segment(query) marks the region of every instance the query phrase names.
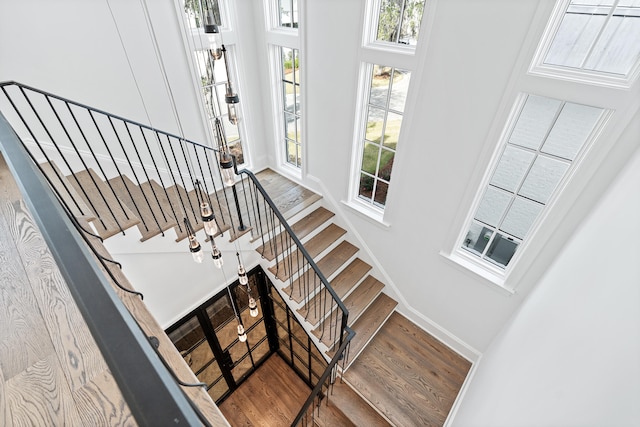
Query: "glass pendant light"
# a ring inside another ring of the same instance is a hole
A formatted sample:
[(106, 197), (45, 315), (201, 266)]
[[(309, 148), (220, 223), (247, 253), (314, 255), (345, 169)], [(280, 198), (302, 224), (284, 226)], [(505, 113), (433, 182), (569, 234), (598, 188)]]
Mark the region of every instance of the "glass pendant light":
[(198, 263), (202, 263), (204, 258), (204, 254), (201, 248), (200, 244), (197, 240), (195, 236), (189, 236), (189, 249), (192, 255), (194, 261)]
[(227, 105), (228, 109), (228, 118), (230, 122), (234, 125), (238, 124), (238, 119), (237, 115), (236, 106), (239, 102), (238, 94), (234, 92), (231, 81), (231, 77), (229, 69), (228, 59), (226, 55), (226, 49), (223, 44), (221, 50), (224, 57), (225, 66), (227, 75), (227, 81), (225, 85), (225, 101)]
[(238, 319), (237, 333), (238, 335), (238, 340), (241, 342), (246, 342), (247, 338), (247, 335), (243, 326)]
[(225, 151), (220, 151), (220, 158), (219, 162), (221, 169), (222, 179), (225, 185), (229, 187), (233, 186), (235, 183), (235, 176), (234, 178), (235, 172), (233, 166), (233, 160), (231, 156)]
[(195, 233), (189, 222), (188, 218), (185, 217), (184, 220), (185, 229), (187, 233), (189, 244), (189, 249), (192, 255), (194, 261), (198, 263), (202, 263), (204, 256), (202, 249), (200, 244), (196, 238)]
[(219, 269), (221, 269), (224, 263), (224, 260), (223, 260), (221, 251), (220, 251), (215, 243), (213, 236), (210, 236), (210, 240), (212, 248), (212, 253), (211, 255), (215, 266)]
[(252, 297), (250, 297), (248, 303), (248, 304), (250, 311), (250, 316), (255, 318), (256, 317), (257, 317), (259, 313), (255, 299)]
[(218, 229), (217, 224), (215, 220), (215, 216), (212, 209), (210, 205), (205, 197), (205, 192), (202, 191), (201, 182), (197, 179), (195, 183), (196, 186), (198, 199), (200, 200), (200, 208), (201, 218), (203, 222), (203, 226), (206, 234), (209, 236), (213, 236), (217, 233)]
[(242, 285), (247, 285), (248, 283), (248, 277), (245, 269), (241, 261), (239, 253), (240, 252), (236, 252), (236, 253), (238, 260), (238, 271), (239, 283)]

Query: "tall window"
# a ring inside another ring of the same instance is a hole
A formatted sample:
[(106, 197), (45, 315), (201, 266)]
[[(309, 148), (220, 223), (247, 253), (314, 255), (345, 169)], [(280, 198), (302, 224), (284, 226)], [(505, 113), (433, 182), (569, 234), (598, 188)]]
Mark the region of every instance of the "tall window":
[(278, 11), (277, 15), (278, 19), (278, 26), (288, 28), (298, 28), (298, 0), (277, 0), (278, 6)]
[(379, 41), (410, 45), (415, 45), (417, 40), (424, 8), (425, 0), (380, 0), (377, 23), (376, 35), (375, 39)]
[(503, 145), (499, 159), (492, 172), (461, 243), (462, 250), (500, 268), (505, 268), (510, 262), (518, 247), (528, 235), (533, 225), (555, 193), (570, 169), (573, 162), (582, 151), (605, 111), (599, 108), (529, 94), (520, 105), (517, 117)]
[(394, 159), (398, 143), (406, 98), (410, 80), (410, 72), (390, 67), (378, 65), (371, 65), (369, 74), (366, 118), (361, 145), (360, 176), (358, 195), (359, 199), (380, 208), (384, 208), (390, 183)]
[[(225, 57), (214, 60), (210, 50), (197, 50), (195, 53), (196, 63), (200, 77), (207, 119), (213, 131), (214, 129), (215, 118), (219, 118), (223, 124), (223, 128), (231, 154), (236, 155), (236, 161), (240, 164), (244, 163), (242, 141), (238, 124), (232, 124), (228, 119), (228, 115), (225, 100), (225, 85), (227, 81), (227, 75), (224, 62)], [(229, 59), (229, 50), (226, 56)]]
[(285, 47), (280, 47), (280, 61), (283, 125), (286, 162), (296, 167), (301, 168), (302, 152), (301, 116), (300, 101), (300, 72), (298, 54), (298, 50)]
[(640, 67), (640, 0), (565, 0), (559, 4), (556, 14), (552, 18), (537, 54), (536, 66), (554, 69), (563, 69), (569, 72), (581, 72), (594, 75), (596, 79), (605, 77), (629, 80), (632, 73)]

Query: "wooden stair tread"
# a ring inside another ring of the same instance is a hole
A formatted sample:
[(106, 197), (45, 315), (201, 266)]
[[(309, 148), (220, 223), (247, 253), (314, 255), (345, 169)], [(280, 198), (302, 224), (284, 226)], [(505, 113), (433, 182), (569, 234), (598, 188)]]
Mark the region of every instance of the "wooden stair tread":
[(120, 201), (109, 187), (92, 169), (88, 169), (75, 173), (67, 178), (85, 203), (92, 208), (93, 212), (97, 215), (98, 219), (93, 222), (98, 234), (103, 238), (107, 238), (119, 233), (124, 230), (137, 224), (139, 220), (122, 201)]
[(136, 213), (141, 221), (136, 225), (142, 236), (140, 240), (144, 241), (159, 234), (177, 225), (177, 221), (172, 214), (172, 208), (163, 188), (158, 184), (153, 181), (143, 183), (139, 186), (125, 175), (120, 175), (109, 180), (109, 182), (119, 198), (132, 211)]
[(278, 209), (286, 219), (290, 218), (310, 206), (314, 203), (322, 198), (320, 195), (299, 185), (269, 168), (268, 168), (256, 174), (256, 176), (265, 190), (271, 197)]
[[(350, 350), (350, 356), (352, 362), (393, 312), (398, 303), (384, 293), (380, 293), (375, 300), (351, 327), (357, 333), (351, 341)], [(327, 353), (332, 357), (334, 353), (334, 348)]]
[[(369, 275), (366, 279), (355, 288), (343, 302), (349, 313), (348, 325), (352, 326), (380, 293), (385, 285), (373, 277)], [(327, 337), (321, 340), (326, 344), (330, 344), (329, 338), (331, 335), (329, 329), (331, 326), (331, 322), (323, 322), (320, 326), (311, 332), (317, 337)], [(317, 319), (313, 325), (321, 319)], [(337, 310), (336, 306), (333, 310)]]
[(337, 426), (344, 427), (357, 427), (357, 425), (343, 413), (333, 400), (328, 400), (325, 398), (320, 404), (319, 408), (317, 408), (314, 418), (315, 425), (322, 427), (333, 427)]
[(188, 192), (181, 186), (176, 184), (167, 189), (167, 194), (169, 194), (169, 200), (173, 207), (178, 217), (176, 226), (174, 227), (177, 237), (175, 242), (179, 242), (187, 237), (187, 233), (184, 224), (184, 218), (185, 214), (189, 221), (191, 226), (196, 233), (204, 228), (199, 214), (197, 216), (193, 212), (199, 212), (199, 204), (197, 196), (194, 190)]
[[(334, 216), (334, 213), (322, 207), (320, 207), (315, 210), (291, 226), (292, 230), (301, 241), (312, 232)], [(261, 246), (256, 249), (263, 257), (272, 262), (275, 257), (275, 253), (281, 253), (284, 245), (288, 240), (287, 233), (283, 231), (265, 243), (264, 247)]]
[[(368, 264), (357, 257), (330, 282), (331, 286), (339, 298), (343, 298), (367, 273), (372, 267)], [(325, 294), (318, 293), (303, 306), (298, 311), (311, 325), (315, 326), (320, 319), (315, 312), (316, 304), (321, 305), (326, 296), (326, 290), (322, 290)], [(308, 310), (312, 311), (307, 316)]]
[[(303, 245), (313, 259), (325, 250), (347, 232), (336, 224), (331, 224)], [(290, 254), (274, 266), (268, 268), (280, 281), (285, 281), (302, 267), (303, 258), (299, 249), (296, 249)]]
[[(320, 260), (315, 263), (326, 278), (330, 277), (351, 258), (358, 252), (358, 248), (347, 241), (343, 241)], [(310, 282), (320, 286), (319, 280), (310, 279), (314, 273), (310, 271), (309, 274), (303, 274), (290, 285), (282, 289), (293, 299), (299, 303), (305, 298), (316, 290), (304, 284)]]
[(55, 163), (51, 162), (45, 162), (40, 164), (41, 169), (51, 182), (51, 184), (58, 193), (60, 197), (71, 211), (72, 215), (79, 219), (90, 221), (97, 219), (94, 213), (80, 196), (64, 174), (63, 175)]
[(343, 415), (357, 426), (386, 427), (392, 425), (382, 416), (364, 399), (353, 390), (347, 383), (337, 380), (333, 386), (329, 400), (329, 405), (335, 405)]

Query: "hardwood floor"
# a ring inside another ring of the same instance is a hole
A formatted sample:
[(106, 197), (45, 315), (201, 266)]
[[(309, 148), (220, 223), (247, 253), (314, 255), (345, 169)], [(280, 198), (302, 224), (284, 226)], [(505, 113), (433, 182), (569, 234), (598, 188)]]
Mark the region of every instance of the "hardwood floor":
[(279, 355), (274, 354), (262, 365), (228, 398), (219, 407), (222, 412), (232, 426), (282, 427), (290, 425), (309, 395), (311, 390), (283, 360)]
[(396, 312), (387, 321), (383, 327), (346, 372), (345, 380), (353, 386), (396, 426), (442, 426), (465, 378), (471, 366), (470, 362), (460, 356)]
[(0, 157), (0, 308), (0, 422), (3, 426), (36, 425), (137, 425), (134, 420), (99, 351), (40, 233), (27, 210), (15, 183), (2, 157)]

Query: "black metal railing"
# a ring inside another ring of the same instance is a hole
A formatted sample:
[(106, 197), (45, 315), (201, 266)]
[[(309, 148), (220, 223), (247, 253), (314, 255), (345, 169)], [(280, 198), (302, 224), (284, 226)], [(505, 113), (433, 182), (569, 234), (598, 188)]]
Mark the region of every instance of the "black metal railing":
[[(290, 296), (295, 292), (303, 296), (308, 315), (317, 320), (321, 334), (319, 338), (334, 354), (333, 359), (345, 360), (345, 349), (352, 331), (347, 327), (349, 312), (254, 174), (246, 169), (238, 171), (234, 161), (234, 170), (241, 179), (230, 188), (224, 186), (219, 161), (218, 150), (151, 127), (38, 89), (14, 82), (0, 83), (0, 108), (34, 163), (38, 166), (65, 207), (76, 215), (97, 214), (87, 193), (98, 188), (101, 181), (107, 186), (97, 192), (109, 212), (98, 215), (98, 222), (106, 229), (109, 221), (115, 222), (119, 232), (126, 232), (119, 219), (128, 214), (114, 186), (122, 184), (133, 204), (133, 214), (138, 216), (143, 228), (163, 234), (162, 223), (173, 217), (177, 234), (187, 236), (182, 218), (188, 218), (196, 231), (203, 228), (198, 206), (204, 197), (213, 208), (220, 231), (230, 230), (231, 238), (239, 237), (238, 229), (247, 230), (254, 239), (261, 239), (263, 255), (267, 249), (275, 256), (277, 272), (289, 282)], [(76, 174), (90, 169), (96, 172), (88, 174), (92, 184), (82, 183)], [(79, 191), (89, 203), (89, 212), (83, 212), (84, 206), (76, 196)], [(141, 189), (141, 184), (157, 180), (158, 186), (149, 185), (147, 191)], [(173, 200), (168, 210), (160, 200)], [(151, 219), (140, 212), (144, 209), (151, 212)], [(323, 377), (332, 378), (328, 370)], [(133, 193), (133, 188), (140, 189), (141, 193)], [(312, 394), (310, 402), (319, 397)], [(128, 185), (126, 179), (130, 180), (135, 186)], [(335, 369), (335, 362), (327, 370)]]

